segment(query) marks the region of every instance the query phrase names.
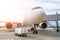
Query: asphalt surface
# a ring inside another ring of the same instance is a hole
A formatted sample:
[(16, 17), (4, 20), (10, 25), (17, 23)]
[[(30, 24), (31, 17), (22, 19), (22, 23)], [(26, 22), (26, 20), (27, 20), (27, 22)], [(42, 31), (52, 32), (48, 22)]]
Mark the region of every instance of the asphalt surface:
[(60, 32), (58, 32), (50, 30), (40, 30), (39, 29), (38, 34), (27, 34), (27, 37), (16, 36), (14, 32), (2, 31), (0, 31), (0, 40), (60, 40)]

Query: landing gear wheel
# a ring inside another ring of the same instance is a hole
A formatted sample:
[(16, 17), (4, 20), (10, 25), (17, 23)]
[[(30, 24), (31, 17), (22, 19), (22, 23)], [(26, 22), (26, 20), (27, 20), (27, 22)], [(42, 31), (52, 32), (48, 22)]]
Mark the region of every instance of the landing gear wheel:
[(36, 29), (35, 31), (34, 29), (33, 34), (37, 34), (38, 33)]

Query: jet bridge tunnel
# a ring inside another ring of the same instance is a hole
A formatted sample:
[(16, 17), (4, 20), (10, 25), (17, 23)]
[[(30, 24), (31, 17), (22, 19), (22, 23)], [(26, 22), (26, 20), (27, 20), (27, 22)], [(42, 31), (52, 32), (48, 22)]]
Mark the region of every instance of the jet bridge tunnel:
[[(57, 14), (57, 11), (56, 14), (52, 15), (47, 15), (44, 20), (46, 21), (48, 25), (50, 25), (50, 26), (53, 25), (54, 27), (53, 20), (54, 22), (56, 26), (57, 27), (55, 27), (57, 32), (59, 32), (60, 26), (59, 28), (60, 24), (60, 14)], [(53, 23), (50, 24), (48, 23), (50, 21), (51, 22)], [(53, 27), (52, 26), (52, 28), (53, 28)]]

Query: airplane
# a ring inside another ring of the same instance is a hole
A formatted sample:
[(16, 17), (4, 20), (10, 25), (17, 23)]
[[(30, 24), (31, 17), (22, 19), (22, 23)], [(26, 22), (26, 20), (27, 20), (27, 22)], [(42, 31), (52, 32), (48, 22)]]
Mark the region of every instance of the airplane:
[[(34, 31), (38, 31), (36, 29), (36, 25), (38, 27), (39, 24), (43, 21), (41, 28), (44, 29), (48, 26), (47, 25), (46, 21), (44, 21), (45, 16), (46, 18), (46, 13), (44, 12), (42, 7), (35, 7), (31, 9), (30, 13), (24, 16), (24, 19), (22, 23), (16, 22), (3, 21), (0, 21), (0, 23), (3, 22), (7, 23), (5, 25), (7, 29), (16, 28), (16, 27), (20, 27), (23, 26), (21, 27), (25, 26), (28, 27), (26, 26), (31, 26), (31, 28), (33, 24), (34, 26)], [(14, 27), (14, 25), (15, 25), (15, 26)]]
[[(23, 22), (22, 23), (18, 22), (14, 22), (6, 21), (0, 21), (0, 23), (4, 22), (5, 24), (6, 29), (10, 29), (20, 27), (26, 26), (27, 27), (33, 27), (34, 31), (38, 31), (36, 29), (36, 27), (38, 27), (40, 23), (40, 28), (43, 29), (47, 28), (47, 21), (55, 21), (60, 20), (59, 16), (60, 18), (60, 14), (50, 15), (46, 15), (45, 10), (44, 12), (42, 7), (33, 7), (29, 13), (30, 14), (25, 15), (24, 18)], [(58, 15), (58, 20), (57, 18)], [(1, 25), (0, 27), (1, 29)], [(41, 24), (41, 22), (42, 22), (42, 23)]]

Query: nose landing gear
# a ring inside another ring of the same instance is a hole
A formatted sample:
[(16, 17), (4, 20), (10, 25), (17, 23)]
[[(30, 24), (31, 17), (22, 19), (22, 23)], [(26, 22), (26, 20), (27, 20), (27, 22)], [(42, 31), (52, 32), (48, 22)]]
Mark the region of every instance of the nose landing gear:
[(37, 34), (38, 33), (37, 28), (39, 24), (34, 24), (33, 34)]

